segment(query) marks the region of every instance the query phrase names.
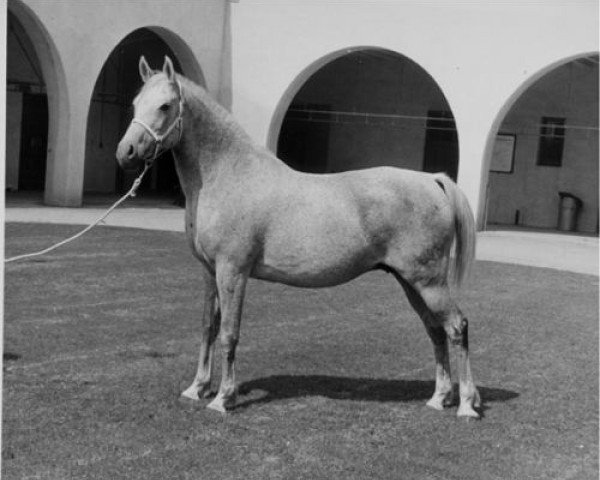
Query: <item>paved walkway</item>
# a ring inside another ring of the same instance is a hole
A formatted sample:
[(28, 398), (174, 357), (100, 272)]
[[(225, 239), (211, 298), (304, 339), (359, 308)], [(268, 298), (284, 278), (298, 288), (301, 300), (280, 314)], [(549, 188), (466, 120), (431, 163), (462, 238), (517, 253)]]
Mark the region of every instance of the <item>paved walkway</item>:
[[(515, 230), (478, 232), (477, 259), (550, 268), (598, 276), (599, 256), (599, 242), (597, 237), (569, 235), (559, 233), (529, 232)], [(118, 208), (107, 217), (103, 223), (110, 226), (130, 227), (155, 230), (184, 231), (183, 209), (171, 206), (140, 202), (139, 206), (135, 206), (136, 200), (132, 200), (134, 206)], [(81, 208), (58, 208), (27, 204), (15, 205), (8, 201), (6, 211), (6, 222), (78, 224), (87, 225), (101, 216), (105, 211), (104, 207), (93, 206)]]

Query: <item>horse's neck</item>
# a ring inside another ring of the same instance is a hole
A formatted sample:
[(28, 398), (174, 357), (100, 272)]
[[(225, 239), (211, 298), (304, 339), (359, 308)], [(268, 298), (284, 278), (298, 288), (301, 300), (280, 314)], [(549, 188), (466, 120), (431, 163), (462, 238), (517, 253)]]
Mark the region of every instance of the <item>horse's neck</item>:
[(180, 146), (175, 149), (176, 157), (176, 166), (185, 195), (189, 196), (207, 184), (218, 179), (220, 172), (227, 170), (232, 170), (233, 164), (243, 160), (243, 152), (255, 148), (249, 137), (235, 121), (231, 115), (198, 86), (184, 79), (182, 82), (185, 100), (184, 129)]

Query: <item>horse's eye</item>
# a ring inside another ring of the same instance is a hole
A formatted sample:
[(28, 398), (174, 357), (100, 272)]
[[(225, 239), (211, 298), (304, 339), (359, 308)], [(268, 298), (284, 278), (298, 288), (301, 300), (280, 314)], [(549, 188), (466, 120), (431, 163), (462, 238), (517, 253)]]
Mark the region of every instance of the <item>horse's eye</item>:
[(170, 105), (168, 104), (164, 104), (160, 106), (160, 110), (164, 112), (168, 111), (170, 107)]

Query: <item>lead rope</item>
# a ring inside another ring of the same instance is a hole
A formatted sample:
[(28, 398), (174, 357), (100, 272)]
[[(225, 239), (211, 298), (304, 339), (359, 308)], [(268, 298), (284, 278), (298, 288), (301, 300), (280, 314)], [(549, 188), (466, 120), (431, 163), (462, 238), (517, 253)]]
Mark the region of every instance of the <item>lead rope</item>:
[(49, 247), (43, 250), (27, 254), (20, 255), (5, 259), (5, 263), (21, 260), (42, 255), (52, 251), (60, 247), (61, 246), (71, 242), (83, 235), (101, 222), (116, 208), (129, 197), (136, 197), (136, 190), (138, 189), (145, 174), (151, 167), (152, 163), (146, 163), (144, 168), (140, 175), (135, 179), (130, 190), (112, 205), (105, 213), (92, 223), (76, 234)]

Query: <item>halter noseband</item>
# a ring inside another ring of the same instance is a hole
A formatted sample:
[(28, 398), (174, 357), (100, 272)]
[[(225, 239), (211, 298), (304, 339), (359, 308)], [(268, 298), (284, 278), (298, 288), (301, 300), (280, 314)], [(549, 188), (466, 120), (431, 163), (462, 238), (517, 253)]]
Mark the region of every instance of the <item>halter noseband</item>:
[(163, 142), (170, 134), (177, 125), (179, 129), (178, 143), (181, 140), (183, 128), (183, 108), (184, 104), (182, 91), (182, 87), (179, 81), (177, 79), (177, 83), (179, 91), (179, 112), (177, 117), (165, 131), (160, 135), (156, 132), (147, 124), (143, 121), (137, 118), (133, 118), (131, 122), (139, 124), (151, 135), (155, 142), (155, 149), (153, 157), (151, 161), (146, 160), (147, 164), (155, 160), (161, 152), (160, 150)]

